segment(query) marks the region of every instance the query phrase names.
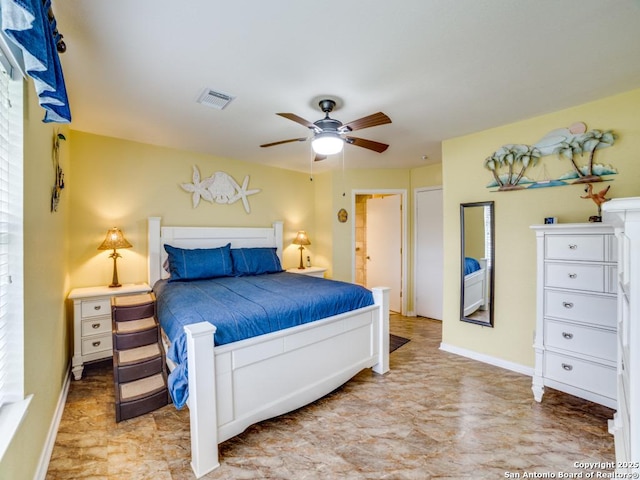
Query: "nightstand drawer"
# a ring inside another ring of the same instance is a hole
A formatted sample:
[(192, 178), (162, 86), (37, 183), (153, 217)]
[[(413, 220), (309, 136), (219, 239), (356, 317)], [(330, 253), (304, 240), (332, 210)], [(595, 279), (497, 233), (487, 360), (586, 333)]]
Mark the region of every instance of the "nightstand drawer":
[(604, 265), (550, 263), (545, 263), (545, 286), (549, 287), (564, 288), (575, 290), (580, 290), (598, 292), (604, 292)]
[(103, 351), (112, 351), (112, 337), (111, 333), (107, 333), (109, 334), (92, 336), (92, 337), (83, 338), (82, 343), (82, 355), (86, 355)]
[(545, 320), (545, 345), (551, 348), (555, 348), (565, 350), (584, 355), (588, 355), (613, 362), (616, 360), (616, 343), (617, 339), (615, 330), (610, 331), (579, 325), (549, 320)]
[(553, 380), (592, 392), (612, 399), (616, 399), (616, 370), (615, 368), (563, 355), (550, 352), (546, 352), (545, 357), (545, 376)]
[(99, 318), (82, 319), (81, 334), (83, 338), (87, 336), (94, 335), (111, 332), (111, 317), (103, 317)]
[(101, 299), (91, 300), (86, 300), (82, 301), (81, 314), (83, 318), (97, 316), (106, 315), (110, 315), (110, 298), (105, 298)]
[(600, 261), (604, 261), (604, 235), (550, 235), (544, 238), (546, 243), (545, 255), (546, 259), (567, 260)]
[(614, 329), (616, 328), (616, 319), (617, 301), (616, 297), (585, 294), (563, 291), (549, 290), (545, 290), (544, 297), (544, 313), (545, 317), (552, 317), (582, 322)]

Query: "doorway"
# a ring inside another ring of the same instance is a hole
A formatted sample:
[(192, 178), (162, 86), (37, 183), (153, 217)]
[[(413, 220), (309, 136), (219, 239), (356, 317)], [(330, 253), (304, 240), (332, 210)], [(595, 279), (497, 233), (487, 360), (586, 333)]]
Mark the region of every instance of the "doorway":
[(355, 216), (353, 237), (354, 241), (354, 251), (353, 276), (354, 282), (370, 288), (376, 286), (386, 286), (390, 288), (390, 310), (404, 314), (406, 310), (406, 299), (404, 293), (406, 286), (406, 207), (406, 192), (402, 190), (378, 190), (376, 191), (357, 191), (353, 193), (353, 209)]

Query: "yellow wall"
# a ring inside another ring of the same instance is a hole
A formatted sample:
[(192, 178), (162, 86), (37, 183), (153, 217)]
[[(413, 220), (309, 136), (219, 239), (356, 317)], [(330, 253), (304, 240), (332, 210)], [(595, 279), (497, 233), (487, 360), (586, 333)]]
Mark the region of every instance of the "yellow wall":
[[(25, 393), (34, 395), (26, 416), (0, 465), (0, 479), (30, 479), (34, 476), (57, 405), (70, 364), (69, 346), (71, 333), (65, 315), (64, 301), (69, 286), (67, 274), (67, 251), (68, 245), (66, 229), (69, 212), (69, 188), (64, 188), (57, 213), (50, 213), (50, 195), (55, 180), (52, 159), (52, 145), (55, 127), (41, 122), (45, 112), (37, 105), (33, 86), (30, 81), (25, 87), (24, 148), (24, 313)], [(60, 160), (63, 171), (69, 172), (69, 150), (63, 141)], [(67, 128), (61, 128), (62, 133), (67, 133)]]
[[(112, 274), (112, 261), (108, 258), (109, 252), (96, 250), (111, 226), (120, 227), (134, 248), (119, 250), (118, 271), (120, 283), (135, 283), (147, 280), (147, 216), (162, 216), (164, 224), (175, 225), (267, 226), (277, 220), (284, 220), (284, 251), (283, 268), (298, 266), (299, 252), (291, 243), (298, 230), (306, 229), (313, 243), (308, 250), (313, 259), (315, 244), (313, 186), (308, 175), (244, 162), (148, 145), (75, 131), (71, 131), (72, 174), (68, 180), (73, 186), (71, 199), (72, 211), (69, 228), (71, 281), (73, 287), (90, 286), (110, 283)], [(202, 180), (217, 171), (226, 172), (240, 184), (248, 174), (250, 189), (261, 189), (260, 193), (248, 197), (251, 213), (246, 214), (242, 201), (231, 204), (216, 204), (201, 200), (198, 208), (193, 208), (191, 194), (180, 188), (180, 183), (191, 183), (194, 165), (198, 166)]]
[[(490, 172), (483, 167), (483, 160), (504, 144), (513, 143), (533, 144), (553, 129), (567, 127), (577, 121), (585, 122), (589, 129), (612, 130), (620, 136), (614, 146), (596, 151), (596, 163), (611, 164), (620, 173), (611, 177), (609, 197), (639, 196), (640, 192), (640, 164), (637, 153), (640, 149), (640, 89), (631, 92), (497, 128), (445, 141), (443, 147), (445, 266), (443, 343), (474, 351), (526, 366), (533, 366), (533, 351), (532, 347), (536, 308), (535, 297), (535, 236), (528, 226), (542, 223), (546, 216), (557, 216), (559, 222), (585, 222), (598, 211), (592, 201), (579, 198), (584, 192), (584, 184), (542, 189), (495, 193), (484, 187), (492, 178)], [(495, 325), (493, 329), (459, 321), (459, 249), (459, 203), (495, 200), (496, 243), (495, 266)], [(569, 162), (548, 155), (540, 161), (547, 164), (552, 177), (558, 172), (564, 172), (570, 168)], [(596, 191), (604, 188), (605, 184), (595, 186)]]

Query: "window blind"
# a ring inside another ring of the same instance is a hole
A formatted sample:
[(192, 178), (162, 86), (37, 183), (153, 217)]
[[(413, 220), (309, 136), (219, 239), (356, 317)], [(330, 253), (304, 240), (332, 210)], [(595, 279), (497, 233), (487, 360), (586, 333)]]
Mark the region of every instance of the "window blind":
[(6, 403), (24, 400), (23, 381), (23, 329), (22, 268), (22, 153), (21, 148), (22, 126), (22, 110), (21, 99), (17, 97), (15, 89), (19, 87), (20, 98), (22, 90), (20, 81), (12, 81), (10, 68), (5, 61), (0, 61), (0, 408)]

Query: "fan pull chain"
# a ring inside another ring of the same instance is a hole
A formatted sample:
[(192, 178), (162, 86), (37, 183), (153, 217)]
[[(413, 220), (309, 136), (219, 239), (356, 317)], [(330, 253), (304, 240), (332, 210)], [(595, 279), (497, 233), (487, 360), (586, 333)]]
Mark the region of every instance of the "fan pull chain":
[(310, 151), (310, 172), (309, 181), (312, 182), (313, 180), (313, 166), (314, 162), (315, 154), (312, 147), (310, 145), (309, 153)]
[(344, 162), (345, 156), (345, 149), (343, 148), (341, 154), (342, 152), (342, 175), (343, 191), (342, 196), (344, 197), (346, 196), (346, 192), (345, 171), (345, 160)]

